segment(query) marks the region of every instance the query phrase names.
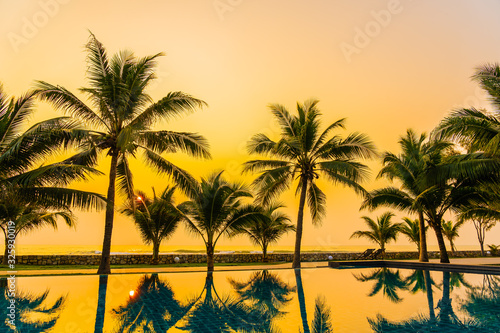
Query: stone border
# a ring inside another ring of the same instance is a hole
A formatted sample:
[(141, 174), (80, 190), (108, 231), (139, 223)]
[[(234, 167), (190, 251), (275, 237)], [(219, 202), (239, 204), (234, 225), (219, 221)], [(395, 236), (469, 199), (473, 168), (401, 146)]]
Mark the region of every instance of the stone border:
[[(94, 255), (22, 255), (16, 257), (16, 264), (31, 265), (99, 265), (101, 255), (96, 254)], [(301, 253), (301, 261), (306, 262), (337, 260), (356, 260), (362, 252), (314, 252), (314, 253)], [(233, 263), (262, 262), (262, 254), (250, 253), (241, 254), (237, 253), (226, 254), (215, 254), (214, 259), (216, 263)], [(151, 258), (151, 254), (119, 254), (115, 255), (111, 255), (110, 262), (114, 265), (127, 265), (150, 264)], [(206, 254), (164, 254), (159, 256), (159, 264), (171, 264), (176, 262), (175, 257), (179, 258), (179, 263), (206, 263)], [(418, 252), (386, 252), (385, 259), (418, 259)], [(293, 253), (270, 253), (268, 256), (269, 262), (291, 262), (293, 259)], [(480, 251), (458, 251), (455, 256), (460, 258), (471, 257), (480, 257)], [(429, 251), (429, 258), (434, 259), (439, 257), (439, 251)]]

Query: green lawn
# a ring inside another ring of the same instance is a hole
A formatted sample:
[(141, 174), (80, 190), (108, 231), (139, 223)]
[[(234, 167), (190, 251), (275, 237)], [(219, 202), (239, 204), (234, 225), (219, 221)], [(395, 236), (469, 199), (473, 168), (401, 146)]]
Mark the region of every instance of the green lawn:
[[(33, 270), (66, 270), (89, 269), (93, 269), (97, 270), (98, 266), (96, 265), (59, 265), (55, 266), (51, 265), (21, 265), (16, 265), (15, 269), (16, 271)], [(148, 264), (126, 265), (111, 265), (111, 269), (115, 269), (146, 268), (158, 268), (185, 267), (206, 267), (207, 263), (176, 263), (174, 264), (166, 264), (152, 265)], [(248, 263), (215, 263), (215, 266), (239, 266), (268, 265), (275, 265), (283, 263), (281, 262), (273, 262), (269, 263), (255, 262), (250, 262)], [(10, 269), (5, 265), (0, 265), (0, 271), (9, 271)]]

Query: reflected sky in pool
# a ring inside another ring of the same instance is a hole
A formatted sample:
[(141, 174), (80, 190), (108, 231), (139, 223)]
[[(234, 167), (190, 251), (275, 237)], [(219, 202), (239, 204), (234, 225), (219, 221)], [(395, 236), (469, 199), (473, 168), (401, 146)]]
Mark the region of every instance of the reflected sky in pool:
[[(198, 332), (453, 332), (500, 332), (500, 277), (487, 275), (374, 268), (344, 269), (319, 268), (298, 270), (239, 271), (215, 272), (211, 278), (205, 273), (125, 274), (105, 276), (63, 276), (19, 277), (17, 281), (17, 332)], [(7, 323), (8, 296), (0, 298), (1, 316), (5, 319), (0, 332), (15, 332)], [(6, 282), (3, 278), (1, 286), (6, 288)]]

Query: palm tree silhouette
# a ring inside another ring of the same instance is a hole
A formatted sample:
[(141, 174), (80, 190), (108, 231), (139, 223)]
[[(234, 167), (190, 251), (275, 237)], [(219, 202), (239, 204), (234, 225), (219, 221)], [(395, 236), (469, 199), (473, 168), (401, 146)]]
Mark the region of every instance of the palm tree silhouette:
[(159, 249), (161, 242), (171, 237), (182, 220), (184, 216), (175, 205), (173, 197), (176, 188), (167, 186), (161, 194), (157, 196), (153, 187), (153, 199), (149, 198), (144, 192), (138, 191), (135, 200), (130, 200), (127, 205), (123, 208), (121, 212), (132, 217), (136, 225), (140, 232), (143, 242), (147, 244), (153, 244), (153, 252), (151, 264), (158, 264), (159, 260)]
[(248, 153), (265, 155), (271, 159), (247, 161), (244, 165), (244, 170), (248, 172), (261, 172), (254, 182), (259, 191), (257, 198), (260, 203), (266, 205), (290, 187), (294, 181), (299, 180), (296, 192), (300, 197), (296, 229), (296, 238), (293, 264), (293, 268), (300, 268), (300, 253), (303, 225), (304, 208), (307, 200), (313, 223), (318, 224), (326, 212), (326, 196), (317, 185), (320, 175), (335, 184), (341, 184), (353, 189), (358, 193), (363, 194), (367, 191), (358, 183), (367, 178), (368, 172), (367, 166), (357, 161), (362, 158), (372, 158), (375, 154), (375, 147), (365, 134), (352, 133), (343, 139), (338, 135), (329, 138), (331, 131), (340, 128), (344, 128), (345, 119), (341, 119), (331, 124), (320, 134), (320, 112), (317, 106), (319, 100), (308, 100), (303, 104), (297, 103), (297, 115), (292, 115), (284, 106), (277, 104), (270, 104), (271, 111), (280, 124), (281, 130), (281, 137), (277, 142), (263, 134), (255, 134), (248, 144)]
[(107, 199), (104, 235), (102, 253), (98, 274), (110, 274), (110, 252), (115, 206), (115, 186), (118, 181), (118, 189), (130, 199), (135, 193), (128, 159), (142, 152), (147, 164), (160, 173), (166, 173), (177, 183), (180, 189), (186, 192), (190, 191), (194, 180), (187, 172), (162, 157), (162, 153), (184, 152), (196, 157), (209, 158), (208, 145), (203, 137), (195, 133), (177, 132), (164, 130), (158, 131), (153, 130), (153, 126), (160, 120), (170, 119), (203, 106), (204, 102), (182, 92), (171, 92), (157, 102), (153, 102), (146, 90), (155, 77), (154, 72), (157, 59), (161, 53), (138, 59), (129, 51), (122, 51), (109, 59), (103, 46), (92, 33), (86, 47), (88, 54), (88, 69), (89, 87), (79, 89), (90, 97), (92, 108), (68, 90), (39, 80), (36, 92), (40, 99), (50, 102), (53, 106), (72, 115), (92, 128), (83, 131), (79, 141), (80, 152), (70, 160), (87, 166), (97, 164), (99, 157), (104, 153), (111, 158)]
[(392, 240), (396, 240), (401, 227), (401, 223), (392, 223), (391, 218), (394, 217), (394, 214), (390, 212), (385, 212), (379, 217), (377, 217), (377, 222), (373, 221), (370, 217), (366, 216), (362, 217), (369, 229), (368, 231), (355, 231), (351, 236), (351, 238), (366, 238), (371, 241), (377, 243), (382, 251), (382, 255), (384, 259), (385, 253), (385, 248), (386, 244)]

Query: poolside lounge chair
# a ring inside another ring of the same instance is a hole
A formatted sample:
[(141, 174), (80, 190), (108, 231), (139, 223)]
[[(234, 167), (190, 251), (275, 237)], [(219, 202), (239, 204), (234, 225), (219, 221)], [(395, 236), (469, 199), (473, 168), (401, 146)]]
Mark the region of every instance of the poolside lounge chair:
[(366, 250), (355, 259), (358, 260), (363, 260), (368, 258), (368, 256), (372, 254), (375, 249), (368, 249)]
[(371, 260), (376, 260), (381, 254), (382, 256), (383, 250), (381, 249), (377, 249), (377, 250), (370, 254), (366, 259)]

